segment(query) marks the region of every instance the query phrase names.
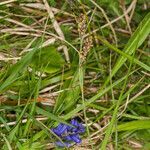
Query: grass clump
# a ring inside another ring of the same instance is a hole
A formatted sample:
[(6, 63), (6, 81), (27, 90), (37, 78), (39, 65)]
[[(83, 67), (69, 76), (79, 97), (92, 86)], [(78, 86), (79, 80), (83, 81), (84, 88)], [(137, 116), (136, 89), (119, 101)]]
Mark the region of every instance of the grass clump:
[[(121, 1), (104, 0), (100, 1), (86, 0), (82, 1), (64, 0), (60, 1), (54, 0), (50, 1), (46, 0), (24, 1), (9, 0), (0, 2), (0, 96), (0, 148), (4, 150), (12, 150), (59, 149), (91, 149), (95, 150), (99, 149), (103, 150), (110, 149), (150, 149), (149, 141), (150, 129), (149, 91), (150, 85), (149, 79), (150, 75), (149, 54), (150, 13), (148, 11), (150, 5), (148, 0), (132, 1), (125, 0)], [(66, 137), (79, 138), (74, 135), (63, 135), (66, 134), (74, 134), (73, 126), (79, 127), (82, 124), (85, 128), (85, 132), (81, 136), (82, 142), (77, 139), (72, 139), (71, 146), (67, 147), (64, 143)], [(63, 132), (59, 135), (61, 129), (58, 128), (63, 124), (68, 132)], [(79, 126), (69, 122), (75, 119)], [(58, 135), (53, 132), (54, 127), (58, 130)], [(56, 141), (63, 146), (58, 146)]]

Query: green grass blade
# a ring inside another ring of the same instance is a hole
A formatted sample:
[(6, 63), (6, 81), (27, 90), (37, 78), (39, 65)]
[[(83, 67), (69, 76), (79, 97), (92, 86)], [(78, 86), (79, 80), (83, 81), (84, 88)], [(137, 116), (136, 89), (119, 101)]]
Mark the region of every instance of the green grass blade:
[(12, 150), (11, 146), (8, 140), (2, 132), (1, 134), (3, 138), (6, 143), (8, 150)]
[[(135, 50), (140, 46), (142, 45), (142, 44), (145, 40), (149, 34), (150, 32), (150, 13), (148, 13), (141, 22), (136, 30), (133, 35), (128, 42), (123, 51), (127, 54), (130, 55), (132, 55)], [(117, 61), (113, 69), (112, 68), (111, 76), (113, 77), (117, 72), (120, 68), (125, 62), (127, 59), (126, 57), (122, 56), (120, 56)], [(105, 84), (107, 84), (109, 81), (110, 77), (110, 75), (107, 79)], [(146, 65), (145, 67), (147, 68)], [(142, 65), (143, 67), (143, 64)], [(148, 69), (149, 71), (149, 68)]]
[(150, 129), (150, 120), (139, 120), (135, 121), (131, 121), (126, 123), (123, 123), (119, 125), (118, 124), (117, 131), (121, 132), (120, 131), (138, 130), (146, 129)]
[(7, 87), (13, 83), (18, 77), (19, 73), (23, 72), (26, 68), (30, 62), (33, 56), (37, 49), (35, 49), (25, 55), (24, 57), (13, 66), (8, 70), (8, 76), (4, 82), (2, 84), (1, 82), (0, 89), (0, 93)]
[[(133, 61), (134, 63), (138, 65), (144, 69), (148, 71), (150, 71), (150, 67), (142, 62), (135, 58), (131, 58), (133, 57), (128, 54), (120, 50), (114, 46), (109, 43), (109, 42), (105, 40), (101, 37), (99, 35), (98, 39), (99, 38), (102, 43), (103, 43), (111, 49), (122, 55), (122, 57), (125, 57), (123, 58), (130, 60), (128, 61)], [(116, 68), (115, 70), (117, 71)], [(120, 64), (121, 66), (121, 63)]]
[(37, 106), (36, 105), (36, 110), (38, 114), (41, 114), (49, 118), (51, 118), (51, 119), (60, 123), (68, 124), (69, 125), (67, 122), (60, 118), (49, 112), (44, 110)]
[(75, 109), (70, 112), (63, 117), (65, 120), (71, 118), (77, 113), (82, 110), (89, 105), (102, 96), (106, 93), (113, 87), (114, 87), (123, 81), (123, 80), (127, 77), (125, 76), (115, 82), (111, 85), (107, 87), (104, 89), (99, 90), (98, 94), (97, 94), (85, 102), (83, 106), (83, 104), (79, 106)]

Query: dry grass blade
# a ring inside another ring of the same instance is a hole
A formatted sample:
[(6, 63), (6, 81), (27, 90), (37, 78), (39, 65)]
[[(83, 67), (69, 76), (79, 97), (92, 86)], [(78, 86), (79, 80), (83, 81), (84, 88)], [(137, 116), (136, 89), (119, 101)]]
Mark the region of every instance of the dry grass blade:
[(128, 28), (131, 35), (132, 31), (130, 25), (130, 20), (129, 15), (124, 12), (126, 12), (125, 1), (124, 0), (120, 2), (122, 7), (122, 9), (125, 15), (125, 18), (127, 25)]
[[(7, 125), (3, 124), (0, 124), (0, 126), (1, 128), (7, 126), (5, 125), (10, 126), (12, 126), (17, 124), (17, 122), (15, 121), (11, 122), (5, 124)], [(49, 119), (46, 117), (41, 117), (43, 118), (36, 118), (36, 120), (41, 121)], [(24, 119), (20, 122), (22, 123), (26, 123), (28, 120), (29, 119)]]
[(2, 31), (0, 32), (6, 33), (20, 35), (27, 35), (37, 37), (42, 37), (40, 36), (42, 35), (33, 33), (25, 32), (21, 32), (7, 31)]
[(29, 26), (24, 24), (24, 23), (14, 20), (15, 19), (6, 18), (2, 16), (0, 16), (0, 19), (3, 19), (7, 21), (15, 24), (29, 29), (33, 29)]
[(114, 29), (110, 21), (109, 20), (109, 19), (106, 14), (104, 10), (95, 2), (92, 0), (90, 0), (102, 13), (108, 23), (108, 24), (110, 27), (114, 35), (114, 38), (117, 45), (117, 37)]
[[(138, 97), (144, 92), (150, 88), (150, 84), (147, 85), (147, 86), (143, 88), (143, 89), (130, 99), (129, 98), (128, 103), (130, 103), (136, 99)], [(125, 104), (120, 107), (120, 108), (125, 107), (126, 104)]]
[(16, 0), (6, 0), (8, 1), (0, 2), (0, 5), (4, 5), (7, 4), (18, 1)]
[[(63, 33), (56, 19), (55, 18), (54, 14), (52, 10), (47, 1), (48, 0), (43, 0), (45, 6), (49, 16), (52, 21), (53, 26), (58, 35), (64, 40), (65, 40), (64, 34)], [(70, 60), (67, 47), (64, 45), (64, 52), (67, 62), (70, 62)]]
[[(36, 9), (45, 10), (46, 10), (46, 9), (45, 5), (44, 5), (40, 3), (21, 3), (20, 6), (22, 6)], [(52, 10), (54, 14), (60, 13), (61, 11), (62, 14), (74, 17), (72, 14), (66, 12), (53, 7), (51, 7)]]
[[(132, 10), (135, 5), (137, 0), (133, 0), (132, 2), (124, 14), (109, 22), (112, 24), (120, 20), (121, 19)], [(85, 37), (90, 35), (100, 30), (101, 29), (102, 29), (109, 26), (109, 23), (106, 23), (106, 24), (97, 29), (96, 29), (89, 33), (85, 35)]]
[[(55, 38), (51, 38), (47, 40), (43, 43), (42, 44), (42, 45), (38, 47), (41, 48), (42, 48), (50, 45), (55, 43), (56, 39)], [(26, 52), (31, 51), (35, 48), (28, 48), (30, 47), (32, 43), (26, 47), (20, 54), (21, 55)], [(36, 41), (33, 39), (35, 41), (30, 41), (32, 42)]]

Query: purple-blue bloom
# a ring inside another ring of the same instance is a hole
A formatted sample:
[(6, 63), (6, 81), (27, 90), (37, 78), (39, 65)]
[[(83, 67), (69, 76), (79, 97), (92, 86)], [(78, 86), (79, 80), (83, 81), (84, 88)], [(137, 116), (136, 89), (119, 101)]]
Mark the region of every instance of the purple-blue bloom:
[(61, 136), (59, 135), (64, 134), (67, 129), (67, 125), (66, 125), (62, 123), (60, 123), (57, 127), (52, 129), (52, 130), (56, 135)]
[(69, 128), (69, 130), (75, 133), (84, 133), (85, 132), (85, 128), (82, 124), (77, 122), (77, 120), (73, 119), (72, 121), (71, 119), (70, 125), (71, 123), (74, 127)]
[(73, 126), (71, 126), (61, 123), (55, 128), (52, 129), (53, 132), (62, 139), (63, 143), (60, 141), (55, 142), (56, 145), (60, 147), (69, 147), (73, 145), (73, 143), (78, 144), (76, 143), (81, 143), (81, 140), (79, 134), (84, 133), (85, 131), (85, 127), (75, 119), (72, 119), (70, 122), (70, 124)]
[(75, 135), (70, 135), (70, 136), (73, 142), (74, 141), (76, 143), (81, 143), (81, 140), (78, 134), (73, 134)]
[(71, 134), (73, 135), (68, 135), (63, 138), (68, 141), (72, 141), (76, 143), (81, 143), (81, 138), (80, 140), (79, 134)]
[(70, 123), (71, 124), (74, 126), (78, 127), (79, 124), (77, 120), (73, 119), (72, 119)]

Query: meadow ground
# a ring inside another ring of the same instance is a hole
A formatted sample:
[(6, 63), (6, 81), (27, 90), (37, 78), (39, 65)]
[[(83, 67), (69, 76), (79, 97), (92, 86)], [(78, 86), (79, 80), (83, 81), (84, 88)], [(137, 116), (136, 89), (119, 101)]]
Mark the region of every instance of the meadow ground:
[(146, 150), (150, 149), (150, 60), (150, 0), (45, 0), (0, 0), (0, 150), (38, 150), (61, 149), (84, 150), (138, 150)]

